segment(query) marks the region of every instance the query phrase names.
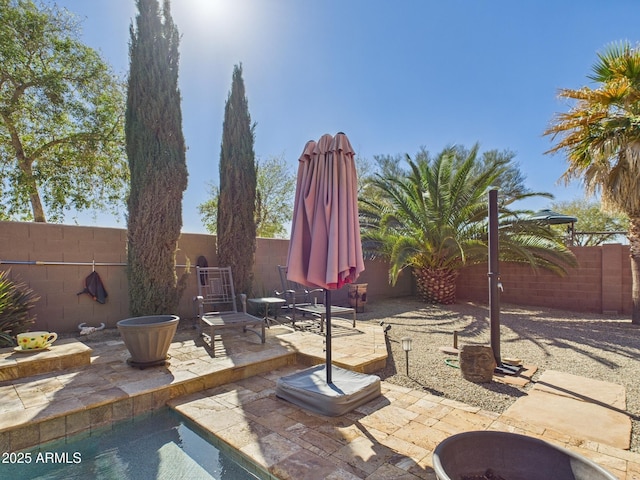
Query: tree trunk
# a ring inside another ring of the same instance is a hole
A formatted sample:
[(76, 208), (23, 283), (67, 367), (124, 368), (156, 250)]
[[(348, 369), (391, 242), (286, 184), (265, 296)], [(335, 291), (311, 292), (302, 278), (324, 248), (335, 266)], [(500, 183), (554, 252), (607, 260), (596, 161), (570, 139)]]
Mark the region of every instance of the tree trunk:
[(46, 223), (46, 220), (43, 207), (37, 186), (37, 183), (33, 175), (32, 165), (32, 161), (22, 157), (19, 154), (19, 166), (24, 176), (24, 181), (29, 191), (29, 197), (33, 215), (34, 222)]
[(630, 253), (632, 280), (632, 323), (640, 325), (640, 217), (634, 217), (630, 219), (628, 238), (630, 245)]
[(460, 272), (447, 269), (438, 269), (428, 268), (416, 269), (414, 268), (413, 272), (416, 279), (417, 291), (418, 297), (422, 300), (429, 303), (448, 304), (454, 303), (456, 298), (456, 279)]
[(36, 222), (46, 223), (46, 219), (43, 207), (39, 193), (37, 183), (34, 177), (32, 167), (33, 163), (33, 159), (27, 157), (25, 152), (17, 130), (14, 123), (10, 119), (10, 115), (3, 114), (2, 118), (10, 133), (12, 145), (14, 149), (19, 168), (24, 177), (24, 181), (29, 192), (29, 198), (32, 209), (34, 220)]
[(46, 223), (46, 219), (40, 197), (38, 192), (30, 194), (30, 200), (33, 214), (34, 218), (34, 222)]

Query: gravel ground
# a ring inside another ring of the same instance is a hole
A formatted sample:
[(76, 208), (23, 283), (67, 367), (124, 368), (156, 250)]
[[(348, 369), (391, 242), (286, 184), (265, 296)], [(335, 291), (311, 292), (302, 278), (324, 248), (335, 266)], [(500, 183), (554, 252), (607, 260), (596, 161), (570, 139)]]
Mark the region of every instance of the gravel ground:
[[(629, 317), (570, 312), (543, 308), (502, 305), (500, 316), (500, 346), (502, 358), (514, 357), (539, 368), (533, 380), (546, 370), (555, 370), (600, 380), (623, 384), (626, 388), (627, 411), (631, 415), (633, 428), (631, 450), (640, 452), (640, 327), (632, 325)], [(500, 413), (506, 409), (532, 385), (522, 388), (498, 383), (476, 384), (462, 379), (459, 369), (447, 365), (444, 359), (456, 357), (439, 351), (441, 346), (453, 347), (453, 332), (458, 331), (458, 346), (469, 344), (490, 345), (489, 306), (470, 303), (459, 303), (448, 306), (429, 305), (410, 298), (388, 299), (367, 305), (366, 312), (358, 315), (360, 321), (383, 322), (391, 326), (387, 336), (387, 342), (390, 353), (386, 368), (378, 374), (388, 382), (408, 387), (422, 389), (430, 393)], [(400, 339), (406, 336), (413, 338), (408, 377), (406, 374), (405, 354)]]

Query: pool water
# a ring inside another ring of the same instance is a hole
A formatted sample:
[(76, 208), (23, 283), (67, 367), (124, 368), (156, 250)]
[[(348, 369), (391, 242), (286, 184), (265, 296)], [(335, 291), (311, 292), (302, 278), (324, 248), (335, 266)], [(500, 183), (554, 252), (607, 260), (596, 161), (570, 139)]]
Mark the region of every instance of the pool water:
[(0, 479), (29, 480), (108, 480), (246, 480), (259, 478), (235, 461), (230, 454), (217, 448), (208, 440), (209, 434), (176, 413), (167, 408), (153, 413), (141, 416), (131, 421), (119, 423), (110, 428), (95, 430), (91, 435), (81, 434), (9, 455), (5, 453), (0, 460)]

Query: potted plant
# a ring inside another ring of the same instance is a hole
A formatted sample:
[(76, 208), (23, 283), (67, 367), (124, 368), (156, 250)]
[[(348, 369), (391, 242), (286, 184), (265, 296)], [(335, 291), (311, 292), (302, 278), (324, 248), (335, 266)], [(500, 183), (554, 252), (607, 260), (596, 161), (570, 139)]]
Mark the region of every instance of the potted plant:
[(180, 297), (186, 285), (187, 272), (178, 280), (175, 270), (177, 245), (182, 225), (181, 203), (183, 193), (187, 185), (186, 149), (181, 124), (181, 110), (178, 84), (179, 34), (170, 14), (168, 2), (161, 10), (157, 0), (142, 0), (137, 3), (139, 11), (136, 20), (136, 29), (131, 29), (130, 64), (125, 121), (126, 148), (129, 164), (131, 182), (128, 203), (127, 247), (128, 263), (129, 306), (131, 317), (116, 323), (131, 356), (128, 361), (131, 365), (141, 367), (164, 364), (179, 320), (175, 315)]

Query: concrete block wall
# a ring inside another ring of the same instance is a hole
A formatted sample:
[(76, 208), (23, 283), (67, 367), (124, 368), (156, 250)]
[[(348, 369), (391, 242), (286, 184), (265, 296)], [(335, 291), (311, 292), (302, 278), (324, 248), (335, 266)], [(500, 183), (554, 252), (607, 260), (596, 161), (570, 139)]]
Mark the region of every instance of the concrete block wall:
[(275, 290), (282, 291), (281, 282), (277, 268), (278, 265), (286, 265), (287, 261), (289, 241), (284, 239), (274, 239), (258, 238), (257, 240), (253, 274), (254, 274), (253, 283), (254, 296), (259, 297), (265, 297), (274, 296)]
[[(576, 311), (627, 314), (631, 314), (631, 276), (628, 246), (617, 244), (609, 244), (597, 247), (577, 247), (571, 248), (578, 260), (578, 267), (570, 270), (567, 276), (561, 277), (544, 270), (533, 271), (529, 266), (504, 262), (500, 264), (500, 276), (504, 289), (500, 301), (522, 305), (541, 306)], [(488, 303), (488, 266), (484, 264), (464, 268), (457, 280), (457, 296), (459, 300), (469, 300)]]
[[(38, 323), (32, 328), (63, 332), (74, 332), (81, 322), (95, 327), (102, 323), (114, 328), (117, 321), (129, 316), (128, 283), (126, 273), (126, 229), (14, 222), (0, 222), (0, 270), (11, 269), (11, 277), (23, 279), (40, 297), (35, 308)], [(503, 302), (522, 305), (543, 306), (574, 311), (631, 314), (631, 273), (628, 246), (612, 244), (599, 247), (578, 247), (572, 248), (580, 264), (564, 278), (545, 271), (534, 272), (527, 266), (501, 262), (500, 271), (504, 292), (501, 297)], [(197, 292), (195, 268), (198, 257), (205, 256), (210, 266), (217, 266), (215, 236), (204, 234), (184, 234), (180, 237), (176, 260), (178, 265), (192, 264), (187, 287), (176, 313), (184, 318), (194, 318), (193, 298)], [(250, 296), (270, 296), (282, 287), (276, 266), (287, 263), (288, 240), (258, 238), (256, 248), (254, 274), (254, 290)], [(365, 261), (366, 268), (357, 283), (367, 283), (368, 305), (382, 298), (407, 296), (415, 293), (415, 285), (410, 271), (403, 272), (394, 288), (388, 284), (388, 264), (378, 261)], [(464, 268), (457, 280), (457, 298), (488, 303), (487, 264)], [(84, 280), (93, 270), (93, 261), (109, 295), (106, 304), (99, 304), (86, 295), (76, 295), (84, 286)], [(347, 287), (333, 293), (334, 304), (348, 305)], [(181, 275), (185, 268), (178, 266), (177, 273)], [(16, 266), (12, 261), (25, 262)]]
[[(274, 290), (282, 291), (282, 286), (277, 267), (281, 265), (286, 265), (289, 241), (285, 239), (270, 239), (258, 238), (254, 268), (254, 296), (274, 296)], [(395, 286), (388, 285), (388, 266), (386, 262), (376, 261), (365, 261), (365, 270), (356, 281), (360, 284), (367, 283), (367, 296), (373, 299), (378, 299), (396, 296), (408, 296), (415, 290), (410, 272), (403, 272)], [(344, 287), (332, 293), (332, 304), (349, 306), (348, 288)]]
[[(0, 267), (4, 270), (10, 269), (12, 278), (19, 278), (30, 286), (40, 297), (34, 309), (36, 324), (31, 328), (62, 332), (75, 331), (80, 323), (85, 323), (89, 326), (98, 326), (102, 323), (113, 328), (117, 321), (129, 317), (129, 292), (126, 271), (126, 251), (127, 235), (125, 229), (14, 222), (0, 222)], [(203, 255), (215, 266), (215, 236), (190, 234), (180, 238), (176, 260), (178, 265), (185, 265), (189, 263), (195, 267), (198, 256)], [(98, 272), (108, 294), (106, 304), (99, 304), (88, 295), (77, 295), (84, 287), (84, 280), (94, 269)], [(195, 275), (190, 275), (187, 290), (180, 303), (178, 314), (182, 317), (193, 316), (192, 293), (196, 291)], [(181, 267), (176, 270), (179, 276), (185, 269)], [(27, 263), (23, 264), (11, 264), (15, 261)]]
[[(129, 317), (129, 292), (126, 271), (126, 251), (127, 235), (125, 229), (14, 222), (0, 222), (0, 270), (11, 270), (11, 277), (23, 279), (40, 297), (34, 310), (37, 320), (32, 329), (66, 332), (77, 331), (78, 324), (85, 323), (89, 326), (97, 326), (104, 322), (108, 327), (115, 327), (117, 321)], [(192, 265), (187, 286), (176, 313), (183, 318), (195, 317), (193, 298), (197, 293), (195, 267), (198, 257), (205, 256), (209, 266), (217, 266), (216, 236), (204, 234), (184, 234), (180, 237), (176, 259), (178, 277), (185, 271), (180, 265)], [(247, 292), (251, 296), (272, 296), (281, 285), (276, 265), (287, 264), (288, 240), (258, 238), (257, 242), (254, 271), (254, 292)], [(411, 275), (405, 274), (394, 288), (389, 286), (386, 264), (379, 262), (366, 262), (366, 270), (358, 281), (368, 284), (368, 298), (409, 295), (412, 290)], [(108, 294), (107, 303), (99, 304), (86, 295), (77, 295), (84, 287), (84, 280), (93, 270), (93, 261)], [(333, 298), (335, 304), (348, 305), (347, 289), (336, 291)], [(61, 262), (52, 266), (51, 262)], [(24, 264), (11, 264), (16, 261)]]
[[(368, 302), (374, 302), (375, 304), (376, 299), (407, 296), (415, 294), (415, 284), (412, 273), (409, 269), (404, 270), (400, 275), (395, 285), (391, 286), (388, 281), (389, 275), (389, 267), (387, 262), (381, 261), (369, 261), (365, 260), (365, 270), (360, 276), (357, 281), (359, 283), (367, 283), (367, 292)], [(341, 304), (348, 305), (348, 288), (343, 288), (333, 297), (340, 301)]]
[[(126, 274), (124, 264), (126, 260), (126, 231), (119, 229), (88, 227), (69, 227), (60, 225), (10, 222), (0, 222), (0, 258), (2, 270), (10, 269), (12, 278), (19, 278), (30, 286), (40, 297), (34, 310), (37, 317), (36, 324), (31, 330), (70, 331), (76, 329), (78, 324), (84, 322), (90, 325), (98, 325), (102, 322), (113, 326), (117, 320), (127, 317), (128, 305)], [(84, 287), (84, 280), (92, 271), (94, 262), (116, 264), (95, 267), (101, 278), (109, 295), (107, 303), (101, 306), (87, 295), (77, 295)], [(61, 265), (54, 262), (88, 263), (86, 265)], [(13, 261), (32, 263), (17, 265), (4, 263)], [(64, 321), (73, 317), (74, 324)]]

